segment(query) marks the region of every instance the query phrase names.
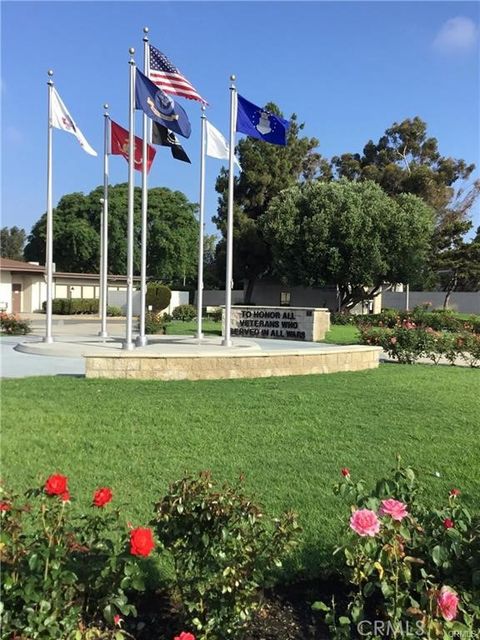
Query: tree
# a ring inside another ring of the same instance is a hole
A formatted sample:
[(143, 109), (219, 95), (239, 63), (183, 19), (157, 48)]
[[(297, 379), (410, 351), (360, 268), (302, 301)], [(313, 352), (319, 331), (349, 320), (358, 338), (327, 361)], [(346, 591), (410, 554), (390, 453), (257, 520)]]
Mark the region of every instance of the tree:
[[(196, 273), (198, 224), (195, 217), (196, 205), (189, 202), (183, 193), (163, 188), (151, 188), (148, 195), (147, 275), (154, 279), (170, 282), (192, 276)], [(97, 274), (99, 267), (99, 236), (101, 212), (100, 199), (103, 195), (103, 187), (98, 187), (89, 194), (73, 193), (62, 197), (53, 213), (53, 253), (57, 271), (93, 272)], [(109, 188), (109, 232), (108, 273), (125, 273), (127, 260), (127, 242), (126, 238), (128, 207), (128, 184), (118, 184)], [(34, 225), (24, 251), (28, 260), (45, 261), (46, 213)], [(135, 236), (134, 270), (137, 275), (140, 269), (141, 207), (141, 188), (136, 188), (134, 194), (134, 232)]]
[(271, 246), (274, 272), (291, 284), (310, 286), (338, 285), (341, 309), (348, 310), (360, 301), (374, 297), (385, 282), (394, 283), (410, 282), (425, 261), (433, 228), (433, 211), (419, 198), (405, 193), (394, 199), (389, 196), (373, 181), (353, 182), (344, 179), (338, 182), (315, 182), (289, 188), (271, 201), (268, 211), (261, 221), (264, 236)]
[(26, 234), (24, 230), (15, 226), (11, 227), (2, 227), (0, 234), (0, 255), (4, 258), (8, 258), (21, 261), (23, 258), (23, 249), (26, 238)]
[(447, 309), (451, 294), (456, 290), (460, 289), (464, 291), (478, 291), (480, 287), (480, 226), (475, 236), (470, 242), (466, 241), (465, 236), (473, 226), (470, 221), (462, 222), (451, 220), (449, 227), (445, 226), (436, 241), (439, 250), (432, 261), (431, 270), (435, 277), (435, 284), (439, 285), (446, 295), (444, 301), (443, 308)]
[[(265, 213), (272, 198), (285, 188), (294, 185), (300, 180), (312, 180), (325, 172), (330, 175), (329, 164), (314, 150), (318, 143), (315, 138), (299, 137), (304, 125), (298, 123), (295, 113), (291, 118), (291, 124), (285, 147), (273, 145), (251, 138), (241, 139), (236, 150), (243, 170), (234, 181), (234, 280), (247, 280), (246, 302), (250, 301), (255, 280), (268, 272), (271, 264), (271, 254), (262, 234), (260, 220)], [(214, 220), (225, 239), (226, 235), (227, 201), (228, 197), (228, 169), (222, 168), (216, 182), (216, 189), (220, 196), (217, 216)], [(225, 240), (221, 240), (217, 247), (217, 258), (219, 266), (224, 264), (225, 252)], [(265, 108), (271, 112), (282, 115), (276, 105), (268, 104)]]
[(442, 156), (438, 149), (438, 142), (436, 138), (427, 136), (427, 124), (417, 116), (392, 125), (379, 140), (376, 144), (370, 139), (365, 146), (362, 155), (347, 153), (332, 158), (332, 169), (338, 178), (344, 177), (353, 180), (372, 180), (380, 184), (386, 193), (393, 196), (403, 193), (411, 193), (418, 196), (434, 209), (439, 220), (448, 208), (456, 192), (455, 184), (459, 181), (468, 179), (475, 168), (475, 164), (468, 164), (464, 161)]

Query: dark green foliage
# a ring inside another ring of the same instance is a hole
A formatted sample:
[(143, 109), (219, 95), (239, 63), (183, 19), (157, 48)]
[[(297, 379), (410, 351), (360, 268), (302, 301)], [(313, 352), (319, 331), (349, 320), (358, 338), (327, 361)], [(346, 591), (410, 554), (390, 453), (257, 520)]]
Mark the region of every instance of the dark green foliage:
[(26, 234), (24, 230), (15, 226), (11, 227), (3, 227), (0, 232), (0, 254), (2, 258), (7, 258), (22, 261), (23, 259), (23, 250), (26, 239)]
[[(148, 193), (148, 223), (147, 272), (150, 277), (169, 281), (192, 277), (196, 275), (198, 223), (195, 218), (196, 205), (189, 202), (183, 193), (165, 188), (151, 188)], [(99, 273), (99, 241), (101, 208), (100, 199), (103, 195), (103, 187), (98, 187), (87, 195), (74, 193), (63, 196), (54, 210), (53, 217), (53, 253), (57, 271), (88, 273)], [(109, 187), (109, 200), (108, 273), (125, 274), (127, 260), (127, 243), (126, 239), (128, 184), (119, 184)], [(46, 214), (44, 214), (33, 227), (25, 249), (26, 260), (35, 260), (43, 264), (45, 260)], [(140, 268), (141, 202), (141, 188), (135, 188), (134, 199), (135, 214), (134, 271), (138, 275)]]
[(197, 308), (193, 305), (188, 304), (184, 304), (178, 306), (173, 310), (172, 315), (173, 320), (178, 320), (186, 322), (193, 320), (197, 315)]
[[(99, 299), (75, 298), (70, 299), (66, 298), (56, 298), (52, 300), (52, 313), (58, 315), (94, 314), (98, 314), (99, 310)], [(46, 310), (46, 300), (42, 304), (42, 309), (44, 313)]]
[(394, 199), (390, 197), (373, 181), (350, 182), (345, 179), (335, 183), (317, 182), (289, 188), (273, 199), (261, 223), (264, 236), (270, 244), (273, 258), (273, 267), (276, 275), (294, 285), (315, 286), (338, 285), (342, 310), (350, 309), (362, 300), (371, 299), (385, 282), (409, 282), (422, 267), (427, 257), (433, 226), (433, 213), (423, 201), (409, 194), (403, 194)]
[(171, 296), (171, 291), (169, 287), (160, 283), (155, 282), (151, 282), (147, 284), (146, 301), (146, 305), (152, 307), (152, 311), (157, 313), (164, 310), (170, 304)]
[(280, 566), (286, 554), (293, 544), (297, 527), (295, 516), (290, 512), (273, 521), (265, 517), (263, 508), (244, 495), (240, 484), (216, 486), (208, 472), (202, 472), (196, 477), (187, 476), (170, 485), (168, 492), (156, 506), (156, 518), (153, 523), (160, 538), (173, 559), (177, 584), (188, 621), (197, 629), (197, 640), (239, 638), (253, 612), (260, 608), (259, 586), (263, 585), (274, 568)]

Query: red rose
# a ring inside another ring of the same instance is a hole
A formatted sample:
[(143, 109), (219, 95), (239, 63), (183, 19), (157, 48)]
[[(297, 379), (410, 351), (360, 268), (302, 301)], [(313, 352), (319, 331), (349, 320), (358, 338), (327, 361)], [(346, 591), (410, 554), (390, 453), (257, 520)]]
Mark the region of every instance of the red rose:
[(454, 523), (452, 519), (447, 518), (443, 520), (443, 524), (446, 530), (454, 527)]
[(61, 494), (60, 498), (62, 502), (66, 502), (70, 501), (70, 493), (67, 488), (67, 490), (63, 493)]
[(120, 615), (116, 614), (115, 616), (114, 614), (113, 620), (115, 625), (120, 627), (123, 620)]
[(102, 507), (111, 501), (112, 497), (112, 492), (110, 488), (104, 487), (95, 491), (93, 497), (93, 505), (97, 507)]
[(454, 488), (449, 492), (449, 496), (451, 497), (455, 497), (459, 496), (461, 492), (460, 491), (459, 489)]
[(145, 557), (148, 556), (155, 546), (155, 545), (151, 528), (139, 528), (141, 527), (130, 530), (130, 553), (133, 555), (137, 555)]
[(61, 495), (68, 491), (67, 483), (68, 479), (67, 477), (60, 474), (52, 474), (47, 480), (45, 484), (45, 492), (49, 495)]
[(341, 472), (342, 476), (347, 477), (351, 476), (350, 475), (350, 470), (347, 468), (345, 467), (341, 469)]
[(11, 510), (11, 505), (8, 503), (3, 501), (1, 502), (0, 503), (0, 511), (7, 511)]
[(174, 640), (196, 640), (194, 635), (188, 632), (182, 632), (180, 635), (175, 637)]

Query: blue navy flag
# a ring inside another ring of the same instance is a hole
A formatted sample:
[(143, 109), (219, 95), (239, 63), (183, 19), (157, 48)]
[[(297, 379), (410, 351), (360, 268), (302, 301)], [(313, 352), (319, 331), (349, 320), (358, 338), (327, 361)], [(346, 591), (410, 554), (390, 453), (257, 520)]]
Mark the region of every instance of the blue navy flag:
[(269, 143), (286, 146), (286, 134), (290, 125), (288, 121), (263, 109), (248, 101), (244, 98), (238, 95), (237, 120), (236, 131)]
[(142, 110), (150, 118), (154, 121), (166, 127), (170, 130), (186, 138), (190, 137), (191, 131), (191, 126), (187, 114), (180, 105), (176, 104), (174, 100), (166, 94), (141, 72), (137, 68), (136, 73), (136, 108)]

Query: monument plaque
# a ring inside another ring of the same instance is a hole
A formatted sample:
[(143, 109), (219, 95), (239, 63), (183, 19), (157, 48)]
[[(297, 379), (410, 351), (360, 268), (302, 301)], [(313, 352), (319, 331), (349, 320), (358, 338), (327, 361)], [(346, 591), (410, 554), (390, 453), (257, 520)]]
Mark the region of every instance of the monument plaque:
[(330, 314), (328, 309), (303, 307), (273, 307), (245, 306), (231, 306), (231, 337), (245, 337), (305, 341), (318, 341), (323, 339), (330, 326)]

